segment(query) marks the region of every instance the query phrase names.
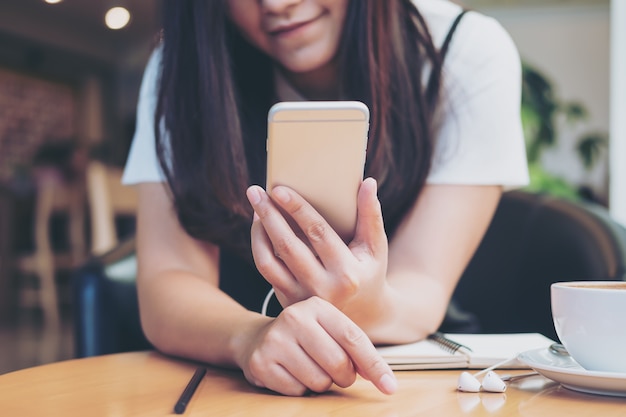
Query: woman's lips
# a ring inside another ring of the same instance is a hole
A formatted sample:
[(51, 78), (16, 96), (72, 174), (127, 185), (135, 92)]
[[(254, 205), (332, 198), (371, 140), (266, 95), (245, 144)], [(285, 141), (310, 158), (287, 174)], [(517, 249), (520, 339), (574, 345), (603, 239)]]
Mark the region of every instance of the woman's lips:
[(287, 36), (293, 34), (315, 22), (320, 16), (305, 21), (293, 23), (275, 28), (268, 31), (270, 35), (277, 37)]

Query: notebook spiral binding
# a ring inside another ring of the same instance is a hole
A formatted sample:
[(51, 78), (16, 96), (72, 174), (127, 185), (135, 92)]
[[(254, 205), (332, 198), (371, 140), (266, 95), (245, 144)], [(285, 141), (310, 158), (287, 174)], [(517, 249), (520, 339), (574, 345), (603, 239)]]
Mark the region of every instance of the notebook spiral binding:
[(468, 351), (471, 352), (472, 350), (468, 347), (464, 345), (452, 340), (448, 338), (442, 333), (437, 332), (428, 336), (428, 339), (436, 343), (444, 350), (449, 352), (453, 354), (460, 350)]

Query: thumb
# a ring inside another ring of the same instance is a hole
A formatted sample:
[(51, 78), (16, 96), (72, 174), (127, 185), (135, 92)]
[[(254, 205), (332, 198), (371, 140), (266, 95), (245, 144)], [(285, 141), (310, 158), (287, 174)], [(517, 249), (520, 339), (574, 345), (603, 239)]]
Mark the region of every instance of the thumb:
[(384, 227), (384, 223), (382, 215), (381, 206), (377, 196), (377, 183), (374, 178), (368, 177), (362, 183), (359, 189), (357, 201), (357, 224), (353, 243), (359, 246), (366, 246), (372, 254), (376, 254), (382, 250), (387, 251), (387, 239)]

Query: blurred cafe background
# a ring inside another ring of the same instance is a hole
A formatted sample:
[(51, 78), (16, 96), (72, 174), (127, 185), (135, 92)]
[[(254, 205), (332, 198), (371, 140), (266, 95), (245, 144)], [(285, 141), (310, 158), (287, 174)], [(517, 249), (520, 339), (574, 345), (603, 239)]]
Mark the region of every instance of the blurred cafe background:
[[(72, 271), (95, 254), (101, 254), (134, 233), (134, 191), (119, 186), (119, 178), (134, 131), (136, 102), (144, 66), (158, 38), (160, 20), (159, 1), (149, 0), (0, 0), (0, 373), (73, 357), (71, 282)], [(496, 18), (508, 30), (519, 49), (524, 65), (522, 114), (532, 177), (531, 189), (574, 199), (591, 200), (608, 207), (615, 218), (626, 224), (626, 167), (626, 127), (617, 115), (626, 112), (626, 1), (617, 0), (467, 0), (461, 3)]]

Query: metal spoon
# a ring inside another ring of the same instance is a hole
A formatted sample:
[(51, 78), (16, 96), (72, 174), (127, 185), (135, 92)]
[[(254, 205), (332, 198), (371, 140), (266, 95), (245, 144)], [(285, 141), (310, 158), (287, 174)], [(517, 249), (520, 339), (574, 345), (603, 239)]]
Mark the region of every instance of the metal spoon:
[[(566, 357), (570, 356), (568, 352), (565, 347), (561, 344), (555, 342), (549, 346), (549, 351), (553, 354), (559, 356)], [(505, 375), (500, 378), (504, 381), (511, 381), (528, 377), (538, 375), (538, 372), (530, 372), (530, 373), (514, 375)]]
[(570, 356), (567, 350), (562, 344), (558, 343), (554, 343), (550, 345), (549, 350), (552, 354), (554, 354), (558, 356)]

